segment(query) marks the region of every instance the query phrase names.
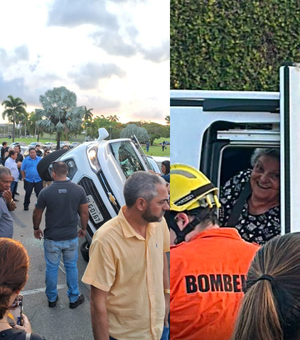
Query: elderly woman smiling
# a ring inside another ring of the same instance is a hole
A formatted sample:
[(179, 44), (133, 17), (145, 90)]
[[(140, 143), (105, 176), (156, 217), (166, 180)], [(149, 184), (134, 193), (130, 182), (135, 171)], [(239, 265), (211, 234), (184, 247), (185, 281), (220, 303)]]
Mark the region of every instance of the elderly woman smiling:
[(246, 241), (263, 244), (275, 236), (280, 234), (280, 156), (279, 149), (271, 148), (273, 149), (256, 149), (253, 154), (251, 160), (252, 169), (244, 170), (229, 180), (220, 191), (220, 201), (222, 205), (219, 218), (222, 226), (235, 227)]

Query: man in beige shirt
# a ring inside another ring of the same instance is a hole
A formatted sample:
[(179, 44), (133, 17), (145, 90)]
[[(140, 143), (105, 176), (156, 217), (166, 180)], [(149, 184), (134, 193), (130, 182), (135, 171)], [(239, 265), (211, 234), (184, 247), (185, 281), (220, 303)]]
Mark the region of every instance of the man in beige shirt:
[(120, 210), (119, 215), (106, 223), (95, 233), (90, 250), (90, 259), (82, 281), (91, 285), (91, 313), (94, 338), (98, 340), (107, 340), (111, 339), (124, 340), (159, 340), (162, 334), (164, 322), (166, 326), (169, 309), (169, 289), (168, 266), (166, 254), (169, 250), (170, 237), (168, 227), (163, 216), (165, 211), (169, 210), (168, 199), (168, 193), (165, 181), (158, 176), (142, 171), (138, 171), (130, 176), (124, 185), (124, 194), (126, 205)]

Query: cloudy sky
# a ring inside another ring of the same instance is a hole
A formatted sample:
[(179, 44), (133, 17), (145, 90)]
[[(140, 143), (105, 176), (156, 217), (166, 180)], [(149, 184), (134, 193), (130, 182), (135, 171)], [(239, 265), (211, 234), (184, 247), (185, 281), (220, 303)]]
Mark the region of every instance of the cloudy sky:
[[(8, 95), (22, 98), (28, 105), (28, 113), (40, 107), (39, 96), (44, 94), (47, 90), (63, 86), (76, 93), (78, 106), (83, 105), (93, 109), (94, 115), (117, 115), (123, 123), (132, 120), (143, 120), (164, 123), (169, 111), (169, 0), (18, 0), (0, 1), (0, 101), (5, 100)], [(0, 122), (4, 108), (0, 106)]]

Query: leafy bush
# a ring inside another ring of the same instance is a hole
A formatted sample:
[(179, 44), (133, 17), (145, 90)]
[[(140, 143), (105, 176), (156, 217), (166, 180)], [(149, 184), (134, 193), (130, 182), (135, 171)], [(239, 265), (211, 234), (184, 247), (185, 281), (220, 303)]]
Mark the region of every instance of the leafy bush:
[(278, 71), (281, 64), (287, 61), (300, 62), (300, 2), (296, 0), (285, 1), (279, 0), (256, 0), (252, 1), (244, 0), (171, 0), (171, 25), (170, 29), (171, 43), (171, 89), (233, 90), (278, 91), (279, 83)]

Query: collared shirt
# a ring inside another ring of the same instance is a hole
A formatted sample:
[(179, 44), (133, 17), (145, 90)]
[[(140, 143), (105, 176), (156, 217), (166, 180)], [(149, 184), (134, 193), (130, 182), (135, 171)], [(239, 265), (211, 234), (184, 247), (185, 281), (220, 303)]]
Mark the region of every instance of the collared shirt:
[(171, 249), (170, 258), (170, 334), (172, 340), (201, 340), (229, 340), (231, 337), (240, 302), (243, 296), (242, 286), (246, 279), (246, 275), (251, 262), (259, 246), (243, 241), (235, 228), (217, 228), (205, 230), (197, 235), (189, 242), (182, 243)]
[(8, 209), (6, 201), (2, 195), (3, 194), (1, 191), (0, 196), (0, 237), (12, 238), (13, 234), (13, 220), (11, 215)]
[(109, 334), (119, 340), (159, 340), (162, 334), (165, 308), (163, 281), (163, 253), (169, 251), (170, 237), (165, 219), (158, 223), (148, 223), (146, 239), (137, 233), (129, 224), (123, 214), (126, 207), (122, 207), (118, 216), (109, 221), (99, 228), (95, 234), (90, 249), (90, 259), (82, 281), (104, 291), (109, 292), (106, 305), (108, 313), (109, 327)]
[(17, 182), (19, 177), (19, 173), (16, 161), (14, 160), (10, 157), (9, 156), (5, 162), (5, 168), (6, 166), (9, 170), (10, 168), (11, 173), (14, 178), (14, 182), (15, 181)]
[(39, 162), (41, 159), (41, 157), (36, 156), (35, 160), (29, 157), (31, 156), (27, 156), (22, 163), (21, 170), (21, 171), (25, 171), (25, 180), (28, 182), (34, 183), (42, 181), (37, 171), (37, 166)]

